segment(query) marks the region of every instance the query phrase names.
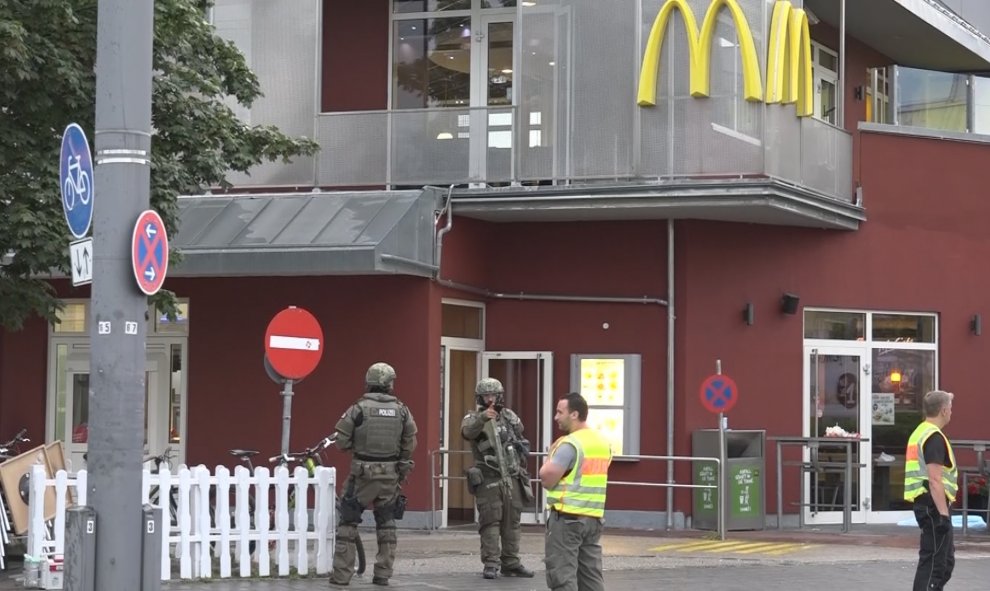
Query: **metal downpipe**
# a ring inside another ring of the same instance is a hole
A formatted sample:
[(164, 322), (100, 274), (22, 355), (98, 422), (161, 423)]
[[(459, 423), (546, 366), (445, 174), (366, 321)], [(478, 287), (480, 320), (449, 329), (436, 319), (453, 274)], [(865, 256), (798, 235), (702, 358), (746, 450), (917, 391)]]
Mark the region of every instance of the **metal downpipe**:
[[(674, 296), (674, 221), (668, 218), (668, 222), (667, 299), (667, 449), (666, 455), (674, 456), (674, 351), (675, 341), (674, 323), (675, 319)], [(673, 528), (673, 515), (674, 491), (673, 487), (667, 487), (666, 508), (667, 532)], [(674, 484), (674, 460), (667, 460), (667, 478), (668, 484)]]

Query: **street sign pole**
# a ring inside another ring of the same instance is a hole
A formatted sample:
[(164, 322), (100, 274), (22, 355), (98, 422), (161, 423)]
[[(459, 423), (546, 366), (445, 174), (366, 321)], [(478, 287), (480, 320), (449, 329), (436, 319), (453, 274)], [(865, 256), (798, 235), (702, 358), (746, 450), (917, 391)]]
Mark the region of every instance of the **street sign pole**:
[(135, 288), (129, 248), (135, 218), (149, 207), (150, 179), (153, 0), (98, 0), (95, 136), (96, 184), (100, 191), (100, 202), (94, 213), (94, 271), (90, 320), (91, 348), (88, 445), (89, 495), (99, 523), (96, 542), (95, 588), (103, 590), (148, 590), (142, 584), (142, 550), (143, 516), (141, 500), (142, 462), (144, 436), (147, 297)]
[(293, 393), (293, 379), (285, 379), (282, 392), (283, 402), (282, 433), (281, 438), (281, 454), (285, 455), (289, 453), (291, 417), (291, 405)]

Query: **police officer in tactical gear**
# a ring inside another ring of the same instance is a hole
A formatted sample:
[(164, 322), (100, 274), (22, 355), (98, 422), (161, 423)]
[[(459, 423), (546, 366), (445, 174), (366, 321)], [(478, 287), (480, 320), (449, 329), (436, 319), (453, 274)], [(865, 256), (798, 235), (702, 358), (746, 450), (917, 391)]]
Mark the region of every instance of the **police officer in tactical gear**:
[(397, 399), (393, 392), (396, 373), (390, 365), (381, 362), (371, 365), (366, 374), (367, 392), (344, 413), (336, 425), (337, 446), (352, 453), (351, 471), (344, 485), (333, 567), (330, 583), (334, 585), (348, 585), (354, 573), (356, 530), (365, 508), (374, 508), (378, 548), (373, 576), (373, 584), (387, 586), (392, 573), (396, 543), (396, 519), (401, 519), (405, 506), (405, 497), (399, 494), (400, 486), (413, 468), (412, 454), (416, 446), (417, 427), (409, 409)]
[(513, 411), (504, 407), (504, 389), (499, 379), (483, 378), (476, 386), (477, 411), (468, 414), (462, 419), (461, 434), (470, 444), (475, 463), (468, 471), (468, 488), (475, 495), (479, 516), (479, 531), (481, 539), (481, 559), (484, 565), (483, 574), (484, 579), (496, 579), (500, 569), (503, 576), (533, 577), (534, 573), (521, 564), (519, 554), (521, 532), (520, 519), (524, 503), (532, 501), (533, 496), (525, 463), (529, 450), (529, 443), (523, 435), (523, 423)]

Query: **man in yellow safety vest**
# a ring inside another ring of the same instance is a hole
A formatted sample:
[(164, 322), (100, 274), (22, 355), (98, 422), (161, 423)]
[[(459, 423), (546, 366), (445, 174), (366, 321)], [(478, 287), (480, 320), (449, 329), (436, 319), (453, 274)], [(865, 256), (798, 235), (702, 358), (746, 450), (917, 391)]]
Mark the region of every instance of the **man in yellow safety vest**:
[(571, 392), (562, 397), (557, 404), (555, 418), (558, 427), (567, 434), (559, 438), (551, 447), (547, 461), (541, 468), (539, 475), (546, 492), (550, 512), (547, 522), (547, 534), (545, 540), (546, 585), (553, 591), (605, 591), (602, 567), (602, 550), (600, 542), (606, 498), (607, 475), (612, 456), (610, 444), (598, 431), (587, 427), (588, 404), (580, 394)]
[(915, 517), (921, 531), (919, 560), (913, 587), (913, 591), (942, 590), (951, 577), (954, 565), (954, 549), (952, 525), (949, 507), (955, 500), (957, 492), (957, 466), (950, 442), (942, 430), (951, 420), (953, 394), (938, 390), (927, 392), (922, 402), (925, 419), (914, 431), (908, 441), (906, 451), (904, 499), (913, 503)]

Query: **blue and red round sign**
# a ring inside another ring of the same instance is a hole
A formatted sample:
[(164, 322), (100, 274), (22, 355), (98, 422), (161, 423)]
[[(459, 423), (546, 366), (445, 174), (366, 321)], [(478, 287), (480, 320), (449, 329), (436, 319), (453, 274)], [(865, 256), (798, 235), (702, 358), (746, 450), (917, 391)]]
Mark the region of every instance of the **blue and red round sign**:
[(703, 381), (700, 388), (700, 399), (703, 406), (712, 413), (721, 413), (729, 411), (735, 405), (738, 400), (739, 394), (737, 385), (730, 377), (720, 374), (716, 374), (710, 376)]
[(134, 228), (132, 238), (132, 264), (134, 273), (139, 289), (148, 296), (153, 295), (161, 289), (167, 273), (169, 247), (164, 222), (157, 212), (150, 210), (146, 210), (139, 216)]

